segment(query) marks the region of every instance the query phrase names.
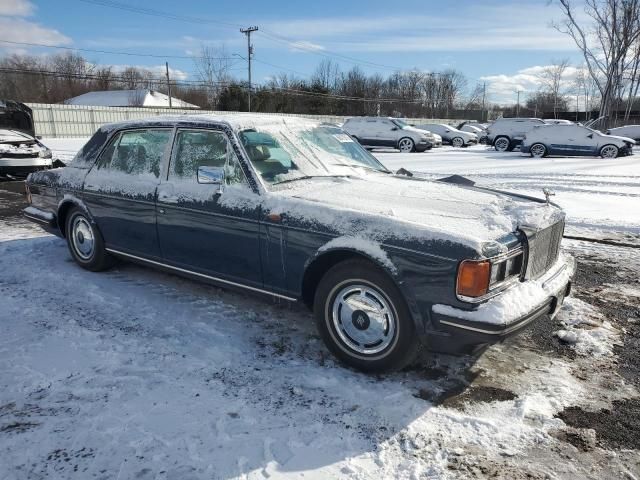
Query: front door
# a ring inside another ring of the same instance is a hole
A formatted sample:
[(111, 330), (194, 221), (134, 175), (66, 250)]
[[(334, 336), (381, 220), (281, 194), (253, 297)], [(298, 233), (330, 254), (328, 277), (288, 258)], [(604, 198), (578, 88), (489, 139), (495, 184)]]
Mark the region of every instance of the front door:
[(155, 200), (162, 160), (170, 147), (172, 134), (172, 128), (123, 130), (115, 134), (85, 178), (83, 193), (84, 200), (104, 239), (106, 247), (127, 253), (140, 255), (145, 257), (160, 258), (160, 252), (156, 231)]
[[(225, 133), (220, 129), (177, 129), (167, 175), (158, 188), (157, 211), (157, 228), (163, 260), (170, 265), (239, 283), (261, 287), (262, 283), (259, 243), (259, 231), (260, 197), (251, 190)], [(218, 185), (198, 183), (197, 172), (199, 166), (226, 167), (225, 184), (221, 193)]]

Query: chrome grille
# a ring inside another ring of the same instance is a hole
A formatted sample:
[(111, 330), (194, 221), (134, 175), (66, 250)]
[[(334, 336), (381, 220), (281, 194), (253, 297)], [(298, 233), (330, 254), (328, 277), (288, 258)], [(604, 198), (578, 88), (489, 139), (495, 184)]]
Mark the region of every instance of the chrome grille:
[(542, 230), (529, 232), (523, 229), (527, 238), (528, 248), (527, 264), (525, 277), (528, 279), (536, 279), (546, 272), (556, 261), (558, 257), (562, 238), (564, 230), (564, 221), (562, 220)]

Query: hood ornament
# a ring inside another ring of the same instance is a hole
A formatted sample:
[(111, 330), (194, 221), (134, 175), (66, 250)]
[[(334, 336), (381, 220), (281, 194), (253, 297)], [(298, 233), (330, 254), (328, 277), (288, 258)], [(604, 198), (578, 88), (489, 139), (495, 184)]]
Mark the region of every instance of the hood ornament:
[(542, 190), (545, 196), (547, 205), (550, 204), (550, 198), (551, 196), (555, 196), (555, 193), (551, 190), (550, 189), (545, 187)]

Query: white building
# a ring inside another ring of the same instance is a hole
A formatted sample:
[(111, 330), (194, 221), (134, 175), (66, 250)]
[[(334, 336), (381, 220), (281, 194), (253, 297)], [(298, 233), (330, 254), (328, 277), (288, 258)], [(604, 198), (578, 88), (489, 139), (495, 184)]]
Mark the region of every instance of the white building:
[[(66, 100), (62, 103), (70, 105), (103, 106), (118, 107), (169, 107), (169, 97), (162, 93), (156, 91), (145, 89), (138, 89), (134, 90), (120, 90), (98, 91), (89, 92)], [(172, 107), (179, 108), (192, 108), (196, 109), (200, 107), (186, 102), (171, 96), (171, 101)]]

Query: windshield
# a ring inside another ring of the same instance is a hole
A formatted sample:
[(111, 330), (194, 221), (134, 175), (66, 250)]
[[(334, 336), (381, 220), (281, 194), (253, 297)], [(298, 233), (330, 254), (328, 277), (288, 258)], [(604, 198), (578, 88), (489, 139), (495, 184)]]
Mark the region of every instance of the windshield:
[(390, 173), (380, 162), (342, 130), (337, 127), (302, 124), (285, 124), (280, 123), (239, 131), (239, 137), (252, 164), (265, 182), (272, 185), (307, 178), (361, 175), (368, 171)]
[(398, 119), (393, 119), (392, 122), (396, 124), (398, 126), (402, 128), (411, 126), (402, 120)]

